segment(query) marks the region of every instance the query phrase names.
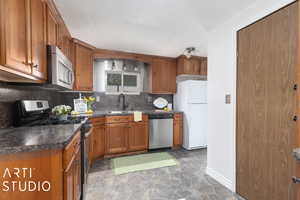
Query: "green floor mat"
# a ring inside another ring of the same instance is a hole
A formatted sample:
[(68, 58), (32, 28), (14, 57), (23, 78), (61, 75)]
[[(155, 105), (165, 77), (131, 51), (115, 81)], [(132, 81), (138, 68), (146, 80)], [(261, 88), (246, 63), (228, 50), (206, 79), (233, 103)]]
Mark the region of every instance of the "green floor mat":
[(116, 175), (125, 174), (131, 172), (146, 170), (165, 167), (178, 165), (178, 162), (173, 156), (166, 152), (161, 152), (163, 153), (153, 153), (137, 155), (133, 156), (129, 156), (117, 158), (112, 159), (113, 166), (114, 172)]

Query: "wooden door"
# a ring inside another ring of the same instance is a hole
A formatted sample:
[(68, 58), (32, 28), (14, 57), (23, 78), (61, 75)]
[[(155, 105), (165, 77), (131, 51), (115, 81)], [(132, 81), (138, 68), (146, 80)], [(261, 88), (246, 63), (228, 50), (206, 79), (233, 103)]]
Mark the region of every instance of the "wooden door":
[(1, 64), (5, 66), (27, 74), (31, 74), (31, 64), (29, 60), (30, 53), (28, 50), (30, 44), (28, 42), (29, 37), (28, 32), (28, 28), (29, 8), (30, 6), (28, 0), (10, 0), (8, 1), (0, 0), (1, 5), (0, 9), (1, 13), (1, 19), (3, 23), (3, 27), (0, 28), (4, 37), (0, 40), (4, 40), (5, 46), (2, 45), (1, 51), (6, 53), (1, 55)]
[(50, 45), (57, 45), (58, 43), (58, 24), (56, 19), (53, 13), (49, 7), (47, 7), (47, 19), (46, 23), (47, 27), (47, 44)]
[[(249, 200), (279, 200), (288, 199), (289, 187), (291, 183), (291, 178), (295, 173), (295, 162), (292, 156), (292, 151), (297, 145), (297, 123), (292, 120), (297, 111), (297, 92), (292, 88), (297, 81), (297, 58), (298, 36), (298, 1), (249, 26), (243, 29), (238, 32), (238, 55), (237, 110), (237, 191), (240, 195)], [(292, 192), (293, 198), (290, 199), (296, 199)]]
[(31, 14), (31, 32), (30, 30), (31, 36), (31, 42), (32, 64), (32, 70), (33, 75), (41, 79), (47, 80), (47, 60), (46, 39), (46, 7), (45, 3), (41, 0), (30, 0), (31, 4), (30, 8)]
[(93, 160), (95, 160), (97, 158), (104, 156), (105, 148), (105, 125), (103, 124), (99, 124), (101, 125), (96, 125), (94, 126), (93, 141)]
[(131, 127), (129, 133), (129, 151), (141, 151), (146, 150), (148, 149), (149, 139), (148, 127), (148, 123), (142, 122), (132, 122), (130, 126)]
[(115, 124), (107, 124), (106, 127), (106, 153), (109, 154), (124, 153), (128, 151), (128, 137), (129, 129), (130, 127), (128, 123), (117, 123)]
[(92, 55), (93, 51), (79, 44), (76, 44), (75, 51), (75, 71), (76, 75), (75, 82), (75, 88), (76, 90), (89, 91), (93, 90), (93, 66)]

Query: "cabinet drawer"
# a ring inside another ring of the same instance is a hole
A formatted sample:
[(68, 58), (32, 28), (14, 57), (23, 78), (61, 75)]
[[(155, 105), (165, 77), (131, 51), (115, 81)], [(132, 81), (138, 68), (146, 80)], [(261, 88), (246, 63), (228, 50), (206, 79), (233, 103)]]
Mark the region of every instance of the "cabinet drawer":
[(125, 123), (130, 121), (131, 120), (131, 116), (107, 116), (106, 119), (106, 123)]
[(73, 139), (72, 140), (66, 147), (64, 150), (63, 157), (63, 168), (66, 169), (67, 169), (70, 163), (74, 158), (76, 155), (76, 154), (80, 149), (80, 132), (77, 132)]
[(98, 125), (104, 124), (105, 122), (105, 117), (99, 117), (97, 118), (91, 118), (92, 123)]
[(175, 121), (180, 120), (178, 121), (183, 120), (183, 114), (181, 113), (178, 113), (174, 114), (174, 119)]

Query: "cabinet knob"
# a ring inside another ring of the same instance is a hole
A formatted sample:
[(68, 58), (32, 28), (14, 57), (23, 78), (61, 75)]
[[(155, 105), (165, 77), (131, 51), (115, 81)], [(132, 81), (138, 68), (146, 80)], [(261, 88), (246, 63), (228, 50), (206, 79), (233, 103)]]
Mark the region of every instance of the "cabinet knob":
[(296, 90), (298, 89), (298, 84), (294, 84), (293, 89)]
[(37, 64), (32, 66), (32, 67), (36, 69), (40, 66)]
[(298, 116), (296, 114), (293, 118), (293, 121), (297, 121), (298, 120)]

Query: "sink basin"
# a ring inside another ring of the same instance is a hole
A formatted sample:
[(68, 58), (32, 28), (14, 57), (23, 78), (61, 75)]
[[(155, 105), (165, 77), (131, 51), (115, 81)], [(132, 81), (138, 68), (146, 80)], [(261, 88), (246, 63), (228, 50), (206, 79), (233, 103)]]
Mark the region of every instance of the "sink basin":
[(110, 111), (107, 113), (112, 114), (131, 114), (135, 112), (136, 111)]

